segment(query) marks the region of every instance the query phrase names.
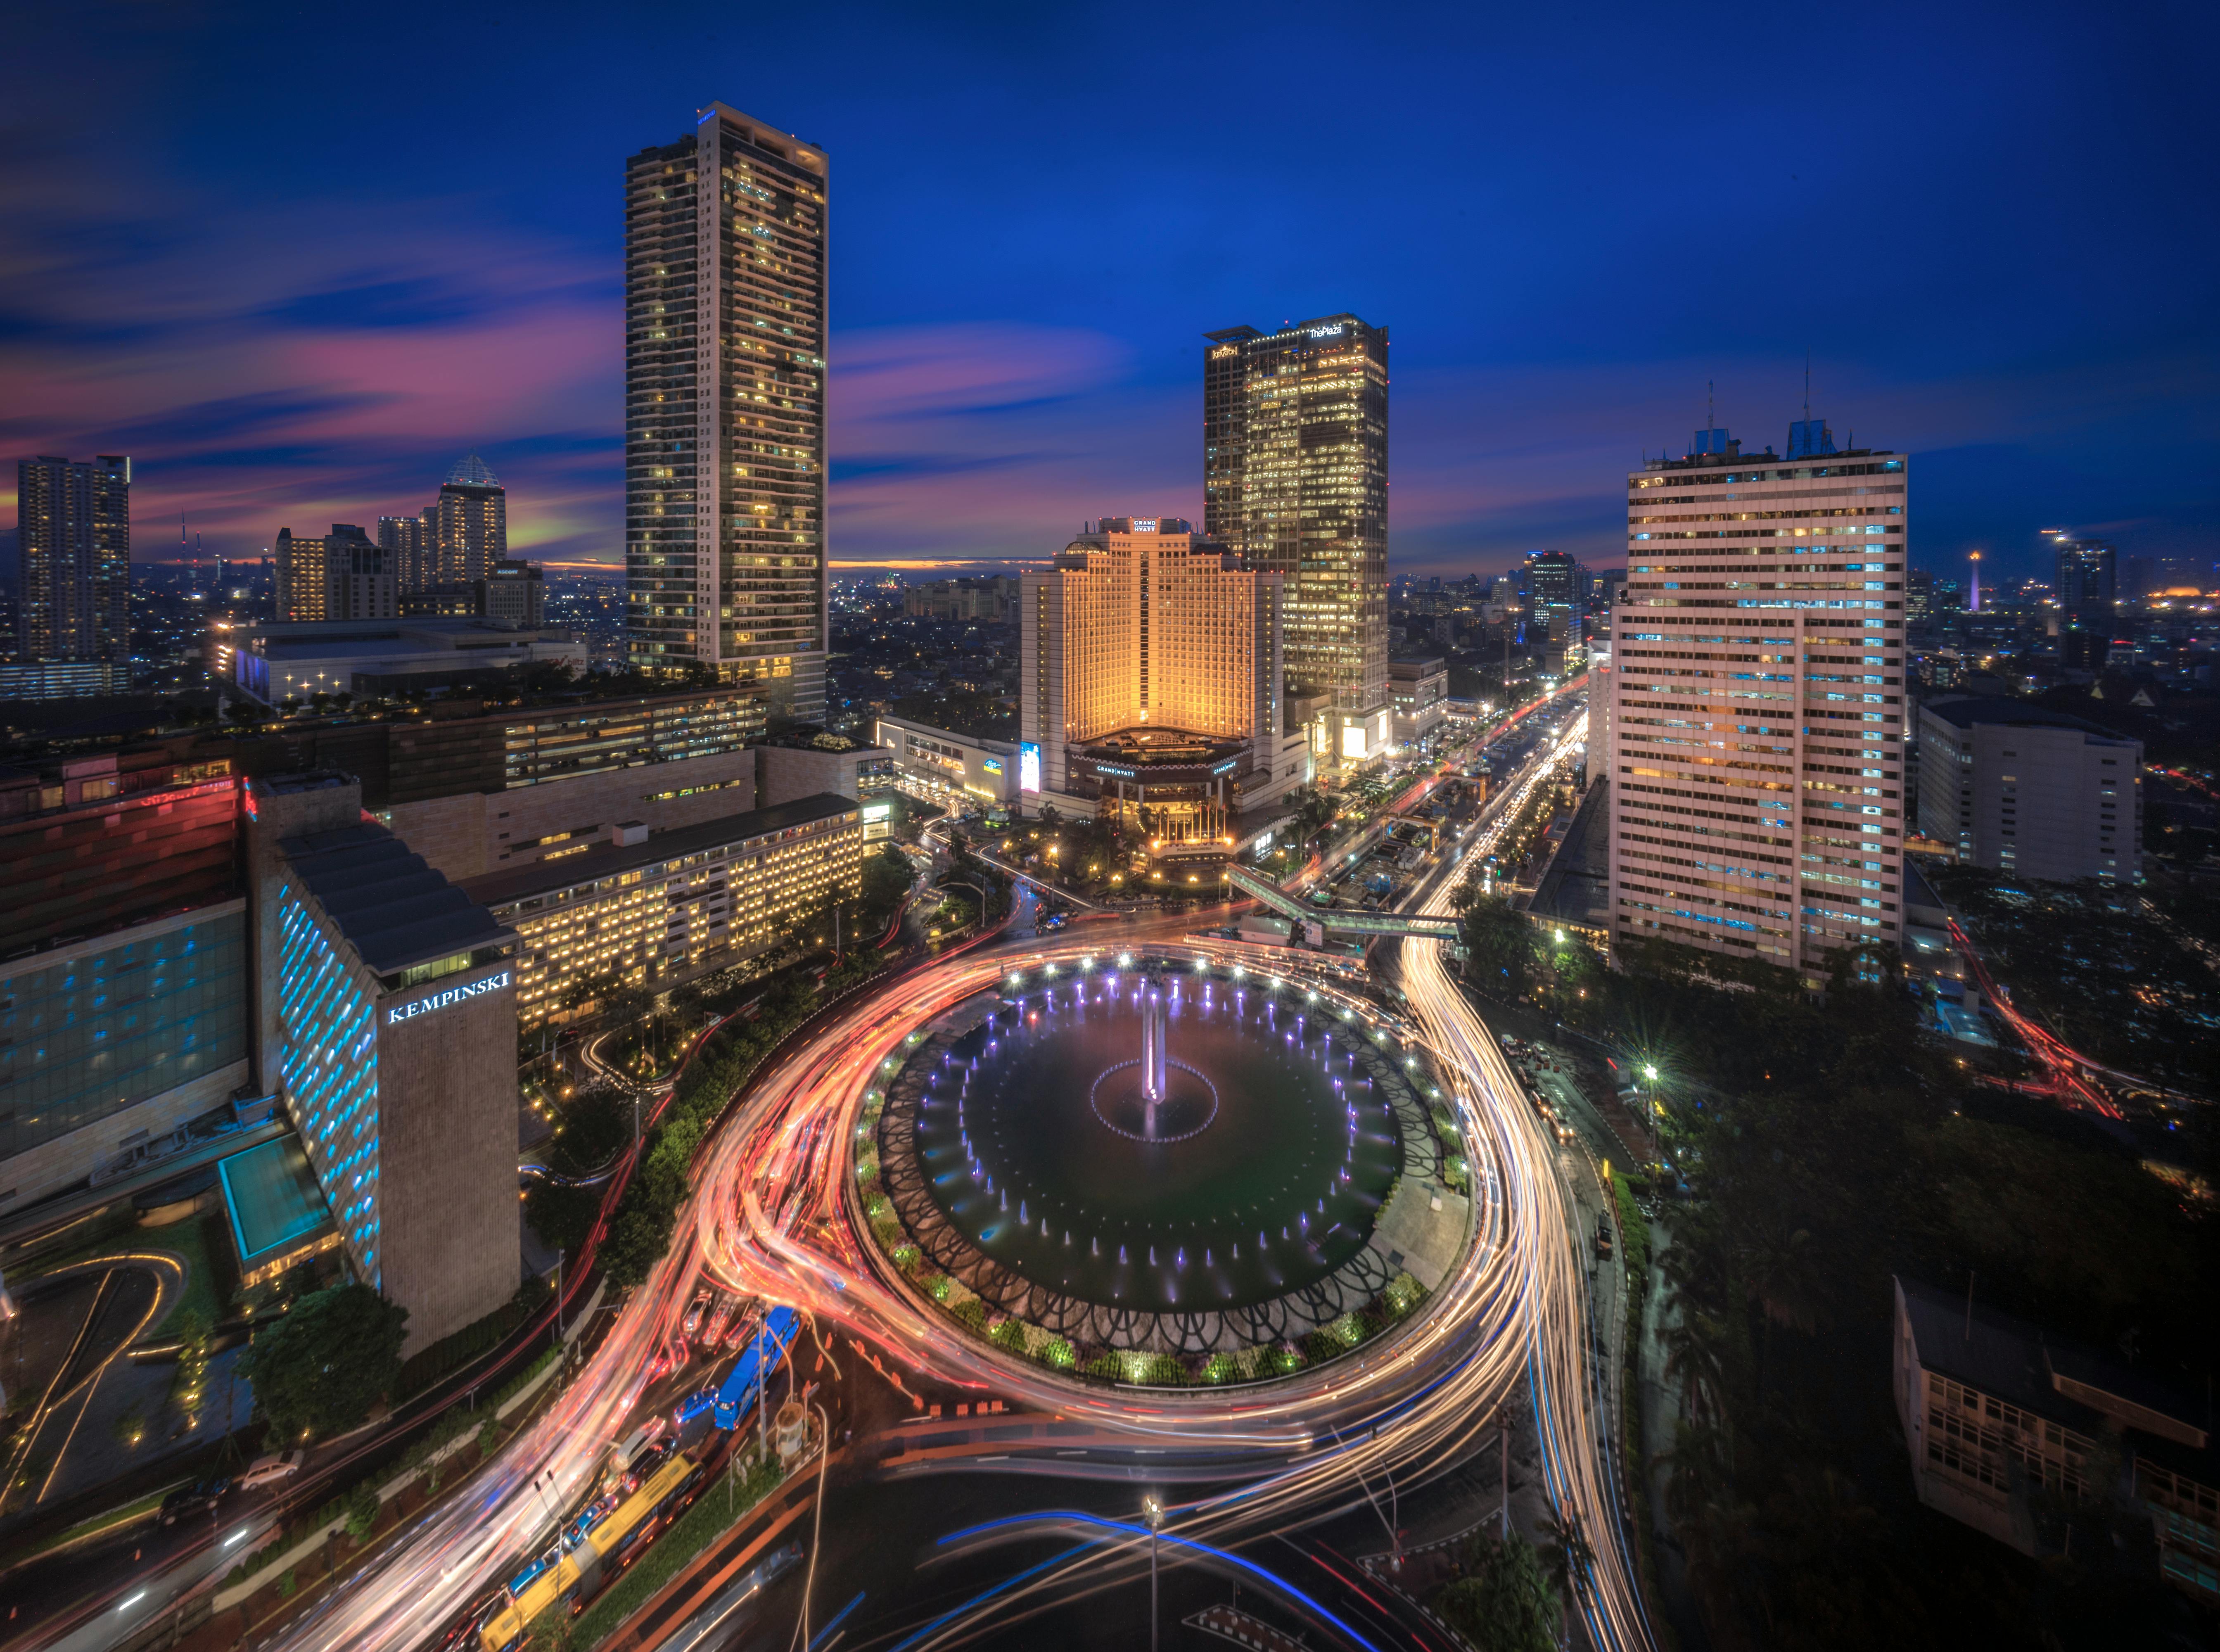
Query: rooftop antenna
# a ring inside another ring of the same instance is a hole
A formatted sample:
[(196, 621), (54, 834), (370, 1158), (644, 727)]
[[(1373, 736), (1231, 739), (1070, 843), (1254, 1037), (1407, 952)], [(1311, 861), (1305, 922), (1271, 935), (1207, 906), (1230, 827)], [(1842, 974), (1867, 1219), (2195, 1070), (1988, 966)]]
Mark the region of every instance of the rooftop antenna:
[(1810, 412), (1810, 392), (1811, 368), (1810, 353), (1807, 347), (1806, 357), (1803, 408), (1805, 421), (1808, 427), (1811, 416)]
[(1715, 388), (1714, 382), (1707, 378), (1707, 408), (1706, 427), (1707, 433), (1715, 427)]

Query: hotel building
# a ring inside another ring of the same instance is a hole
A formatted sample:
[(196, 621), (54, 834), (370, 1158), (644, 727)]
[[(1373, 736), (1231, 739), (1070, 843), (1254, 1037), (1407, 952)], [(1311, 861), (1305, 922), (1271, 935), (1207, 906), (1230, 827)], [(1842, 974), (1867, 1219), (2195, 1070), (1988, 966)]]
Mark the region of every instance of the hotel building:
[(681, 979), (709, 967), (743, 961), (773, 946), (800, 920), (834, 900), (852, 898), (860, 891), (863, 808), (854, 798), (823, 795), (657, 833), (632, 822), (613, 827), (607, 840), (533, 865), (466, 881), (462, 890), (521, 938), (515, 955), (518, 1023), (523, 1031), (568, 1019), (582, 1002), (570, 995), (583, 984), (614, 976), (627, 984)]
[(1687, 458), (1656, 459), (1628, 477), (1628, 580), (1624, 604), (1614, 614), (1612, 669), (1602, 681), (1611, 795), (1611, 903), (1613, 945), (1656, 938), (1798, 970), (1808, 982), (1824, 980), (1828, 954), (1848, 945), (1900, 943), (1904, 784), (1903, 600), (1909, 457), (1878, 450), (1836, 452), (1821, 421), (1793, 431), (1789, 458), (1744, 454), (1723, 429), (1699, 433)]
[(827, 161), (817, 148), (719, 103), (676, 142), (640, 151), (627, 163), (627, 564), (628, 647), (635, 664), (658, 670), (697, 659), (714, 667), (721, 681), (755, 683), (780, 711), (806, 721), (823, 721), (826, 640), (825, 375)]
[(1257, 570), (1281, 574), (1286, 588), (1284, 664), (1295, 694), (1327, 696), (1332, 715), (1320, 732), (1323, 761), (1360, 764), (1385, 748), (1389, 736), (1387, 599), (1388, 332), (1344, 313), (1296, 324), (1268, 334), (1245, 326), (1211, 334), (1205, 358), (1204, 530)]
[(506, 496), (499, 479), (475, 452), (458, 460), (441, 487), (432, 511), (436, 513), (436, 534), (428, 547), (427, 583), (471, 583), (486, 578), (507, 559)]
[(1175, 842), (1216, 840), (1242, 812), (1285, 794), (1308, 776), (1302, 730), (1283, 735), (1282, 575), (1256, 569), (1178, 519), (1109, 519), (1072, 541), (1047, 570), (1023, 575), (1020, 598), (1020, 766), (1037, 750), (1040, 799), (1069, 813), (1123, 819)]
[(511, 951), (518, 938), (384, 828), (363, 819), (359, 786), (350, 776), (313, 771), (251, 781), (246, 791), (259, 1070), (297, 1132), (355, 1276), (408, 1311), (408, 1347), (418, 1350), (494, 1311), (515, 1292), (521, 1267), (515, 1186), (517, 1003)]

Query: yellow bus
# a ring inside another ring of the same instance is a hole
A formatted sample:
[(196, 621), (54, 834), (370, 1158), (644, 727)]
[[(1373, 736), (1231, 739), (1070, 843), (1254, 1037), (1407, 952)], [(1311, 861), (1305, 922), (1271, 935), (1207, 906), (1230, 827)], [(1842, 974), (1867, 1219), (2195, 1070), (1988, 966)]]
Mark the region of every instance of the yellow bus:
[(634, 1550), (691, 1498), (701, 1480), (700, 1466), (684, 1453), (672, 1451), (639, 1480), (628, 1474), (617, 1489), (593, 1501), (563, 1527), (550, 1547), (510, 1580), (501, 1602), (481, 1628), (482, 1652), (508, 1652), (522, 1642), (533, 1622), (554, 1608), (576, 1611), (599, 1593), (628, 1564)]

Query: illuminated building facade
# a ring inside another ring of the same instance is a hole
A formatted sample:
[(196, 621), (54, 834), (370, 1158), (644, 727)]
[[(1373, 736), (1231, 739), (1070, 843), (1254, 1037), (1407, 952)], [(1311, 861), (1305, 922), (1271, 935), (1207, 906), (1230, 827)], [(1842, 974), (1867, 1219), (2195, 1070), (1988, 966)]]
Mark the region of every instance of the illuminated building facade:
[(1221, 836), (1238, 813), (1282, 794), (1306, 776), (1300, 752), (1283, 753), (1282, 633), (1285, 581), (1279, 572), (1259, 570), (1177, 519), (1109, 519), (1072, 541), (1047, 570), (1023, 575), (1020, 595), (1020, 745), (1038, 747), (1042, 798), (1068, 810), (1127, 819), (1176, 841)]
[(45, 675), (64, 695), (119, 691), (129, 688), (130, 495), (131, 462), (127, 456), (103, 455), (86, 464), (52, 456), (18, 461), (18, 538), (16, 586), (18, 655), (28, 665), (72, 664), (77, 670)]
[(1880, 450), (1832, 451), (1831, 442), (1799, 430), (1798, 458), (1744, 454), (1723, 429), (1699, 433), (1689, 457), (1653, 461), (1628, 477), (1628, 577), (1624, 602), (1614, 610), (1612, 669), (1599, 690), (1609, 698), (1598, 732), (1609, 741), (1612, 942), (1662, 939), (1799, 970), (1806, 980), (1824, 980), (1828, 954), (1849, 944), (1899, 943), (1905, 737), (1903, 635), (1909, 458)]
[[(1259, 570), (1280, 573), (1286, 584), (1285, 664), (1295, 693), (1327, 695), (1333, 710), (1356, 717), (1359, 729), (1388, 701), (1387, 578), (1388, 332), (1344, 313), (1296, 324), (1267, 334), (1246, 326), (1212, 334), (1205, 357), (1204, 530)], [(1335, 738), (1336, 761), (1349, 742)]]
[(274, 550), (274, 589), (279, 621), (295, 623), (390, 620), (398, 614), (397, 554), (374, 542), (355, 525), (334, 523), (327, 537), (295, 536), (288, 527), (280, 528)]
[(436, 532), (427, 565), (427, 583), (471, 583), (485, 578), (507, 558), (506, 495), (497, 477), (477, 455), (471, 452), (455, 463), (435, 502)]
[(467, 881), (463, 891), (521, 938), (516, 958), (518, 1025), (525, 1031), (567, 1019), (591, 996), (592, 984), (612, 980), (628, 984), (689, 976), (713, 965), (739, 962), (774, 946), (803, 917), (860, 892), (864, 821), (857, 799), (824, 795), (652, 834), (634, 822), (613, 828), (607, 840), (532, 866)]
[(627, 565), (628, 649), (636, 665), (670, 670), (692, 659), (714, 666), (721, 681), (752, 683), (780, 709), (806, 721), (823, 721), (827, 623), (825, 528), (827, 162), (820, 150), (719, 103), (677, 142), (641, 151), (627, 163)]
[(362, 819), (359, 789), (353, 778), (324, 770), (249, 782), (248, 859), (254, 895), (258, 1042), (263, 1077), (297, 1131), (356, 1276), (408, 1312), (408, 1349), (418, 1350), (494, 1311), (514, 1293), (521, 1271), (515, 1183), (515, 937), (389, 832)]
[(48, 771), (22, 770), (0, 777), (0, 876), (10, 895), (0, 920), (0, 1213), (13, 1211), (97, 1175), (104, 1178), (167, 1155), (188, 1122), (223, 1108), (248, 1082), (246, 906), (238, 873), (238, 788), (224, 760), (178, 763), (159, 749), (69, 758)]

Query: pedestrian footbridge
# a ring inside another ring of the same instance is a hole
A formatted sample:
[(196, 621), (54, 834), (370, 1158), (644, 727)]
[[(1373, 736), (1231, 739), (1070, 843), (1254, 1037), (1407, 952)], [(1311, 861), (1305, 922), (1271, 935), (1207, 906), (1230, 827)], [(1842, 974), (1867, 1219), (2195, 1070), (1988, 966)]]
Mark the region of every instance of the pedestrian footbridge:
[(1230, 879), (1235, 888), (1283, 918), (1321, 924), (1329, 932), (1455, 940), (1458, 932), (1457, 922), (1451, 919), (1319, 907), (1283, 890), (1278, 885), (1238, 865), (1230, 869)]

